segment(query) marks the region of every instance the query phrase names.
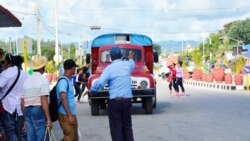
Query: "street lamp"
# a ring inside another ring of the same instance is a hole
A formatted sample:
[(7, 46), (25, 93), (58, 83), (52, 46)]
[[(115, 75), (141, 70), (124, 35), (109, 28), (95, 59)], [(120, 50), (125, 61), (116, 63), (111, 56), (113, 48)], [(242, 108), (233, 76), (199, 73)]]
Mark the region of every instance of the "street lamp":
[(202, 56), (204, 63), (205, 61), (205, 41), (206, 37), (205, 33), (206, 32), (202, 33), (201, 37), (202, 41)]
[(56, 37), (55, 42), (55, 52), (54, 59), (56, 63), (57, 67), (59, 65), (59, 61), (60, 62), (63, 60), (59, 58), (62, 58), (60, 54), (59, 55), (59, 50), (58, 35), (58, 0), (53, 1), (55, 2), (55, 12), (54, 10), (55, 14), (55, 33)]
[(90, 26), (90, 29), (93, 30), (100, 30), (101, 28), (101, 26)]

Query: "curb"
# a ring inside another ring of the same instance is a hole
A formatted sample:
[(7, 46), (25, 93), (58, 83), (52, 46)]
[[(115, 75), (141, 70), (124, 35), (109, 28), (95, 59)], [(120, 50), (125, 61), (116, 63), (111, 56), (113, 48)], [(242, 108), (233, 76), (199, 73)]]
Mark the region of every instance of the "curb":
[(203, 82), (201, 81), (187, 80), (188, 79), (184, 80), (184, 84), (196, 86), (203, 87), (211, 88), (215, 89), (228, 90), (246, 90), (246, 86), (241, 85), (229, 84), (221, 83), (217, 83)]

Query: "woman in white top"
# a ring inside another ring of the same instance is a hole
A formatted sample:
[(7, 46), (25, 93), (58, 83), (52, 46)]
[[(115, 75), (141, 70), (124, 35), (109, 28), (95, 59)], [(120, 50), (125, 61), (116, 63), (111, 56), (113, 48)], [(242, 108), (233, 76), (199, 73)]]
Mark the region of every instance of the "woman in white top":
[[(23, 71), (16, 67), (23, 63), (23, 59), (19, 56), (14, 56), (10, 54), (7, 54), (3, 63), (4, 70), (0, 75), (0, 97), (2, 100), (2, 103), (4, 111), (0, 113), (0, 118), (2, 122), (3, 126), (4, 129), (7, 135), (8, 140), (11, 141), (25, 141), (27, 140), (27, 136), (26, 132), (24, 128), (24, 119), (23, 114), (21, 108), (21, 104), (22, 86), (28, 75)], [(4, 99), (2, 99), (5, 94), (13, 83), (17, 77), (18, 73), (18, 70), (20, 70), (20, 75), (14, 87)]]
[(184, 74), (182, 66), (182, 62), (178, 62), (180, 63), (177, 63), (176, 76), (176, 90), (178, 94), (179, 92), (179, 85), (181, 88), (182, 92), (183, 93), (178, 95), (180, 96), (186, 96), (185, 91), (183, 84), (183, 76)]

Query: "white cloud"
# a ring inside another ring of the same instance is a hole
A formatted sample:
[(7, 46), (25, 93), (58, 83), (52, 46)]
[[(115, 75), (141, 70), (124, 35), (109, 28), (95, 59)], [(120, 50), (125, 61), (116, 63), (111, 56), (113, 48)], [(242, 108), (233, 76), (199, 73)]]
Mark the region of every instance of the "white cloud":
[[(200, 40), (200, 37), (206, 34), (222, 29), (223, 25), (234, 20), (244, 19), (250, 16), (249, 10), (250, 6), (245, 4), (250, 3), (250, 0), (245, 0), (244, 2), (236, 0), (191, 0), (187, 1), (181, 0), (147, 0), (143, 1), (139, 0), (125, 0), (121, 1), (113, 0), (97, 0), (93, 1), (81, 0), (58, 0), (58, 19), (59, 31), (70, 34), (70, 35), (60, 33), (59, 36), (60, 41), (67, 42), (83, 40), (90, 40), (99, 35), (100, 34), (114, 32), (129, 32), (145, 34), (151, 37), (154, 41), (169, 40)], [(0, 3), (15, 14), (21, 21), (23, 26), (17, 30), (19, 38), (27, 35), (36, 38), (36, 17), (33, 15), (27, 15), (22, 13), (34, 13), (36, 4), (34, 0), (0, 0)], [(42, 23), (41, 27), (42, 31), (42, 38), (47, 39), (54, 39), (55, 23), (54, 0), (40, 0), (41, 16)], [(0, 29), (0, 38), (7, 38), (10, 36), (15, 35), (15, 31), (12, 27), (8, 29)], [(101, 26), (102, 29), (97, 31), (90, 30), (89, 26), (94, 26)]]

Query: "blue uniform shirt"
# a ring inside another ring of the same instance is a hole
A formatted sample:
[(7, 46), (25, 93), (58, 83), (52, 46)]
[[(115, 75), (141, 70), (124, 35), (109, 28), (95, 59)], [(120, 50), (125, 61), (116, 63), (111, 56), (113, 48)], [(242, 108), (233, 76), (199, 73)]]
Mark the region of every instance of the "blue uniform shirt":
[(135, 66), (133, 59), (131, 59), (128, 61), (124, 61), (120, 59), (116, 59), (118, 60), (115, 60), (105, 69), (100, 77), (94, 84), (91, 88), (90, 90), (90, 94), (92, 92), (96, 92), (102, 88), (103, 88), (105, 84), (108, 84), (109, 88), (109, 99), (120, 98), (132, 98), (131, 83), (131, 73), (133, 70)]
[[(72, 115), (76, 115), (76, 108), (74, 93), (74, 89), (72, 83), (73, 82), (64, 76), (61, 76), (67, 79), (66, 80), (64, 79), (60, 80), (56, 87), (57, 97), (58, 105), (61, 100), (60, 92), (61, 94), (61, 92), (65, 92), (66, 94), (66, 96), (69, 108)], [(59, 111), (58, 112), (64, 115), (66, 115), (67, 114), (63, 107), (62, 103), (59, 108)], [(69, 90), (68, 88), (69, 86)]]

